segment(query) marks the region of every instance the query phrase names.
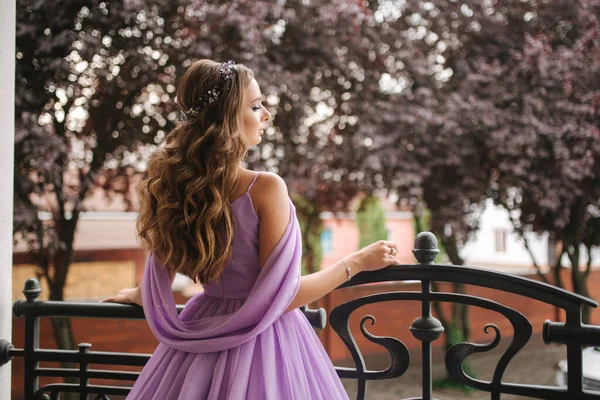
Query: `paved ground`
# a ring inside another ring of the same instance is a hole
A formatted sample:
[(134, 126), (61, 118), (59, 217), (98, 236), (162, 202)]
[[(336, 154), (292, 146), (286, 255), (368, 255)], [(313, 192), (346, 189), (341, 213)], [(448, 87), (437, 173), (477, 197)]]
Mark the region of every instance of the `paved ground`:
[[(532, 345), (526, 346), (508, 365), (503, 381), (513, 383), (548, 385), (554, 386), (555, 373), (558, 361), (566, 357), (565, 346), (546, 346), (535, 341)], [(421, 383), (420, 360), (415, 360), (405, 375), (395, 380), (375, 381), (368, 383), (367, 392), (367, 399), (382, 400), (396, 400), (414, 397), (420, 398), (422, 394)], [(488, 355), (477, 354), (472, 357), (472, 367), (477, 373), (477, 379), (489, 380), (502, 352), (507, 348), (505, 346)], [(490, 399), (490, 394), (485, 392), (475, 392), (468, 394), (450, 390), (434, 389), (434, 397), (441, 400), (469, 400)], [(434, 359), (434, 379), (445, 376), (445, 369), (441, 354), (435, 354)], [(367, 366), (371, 369), (385, 369), (390, 360), (384, 358), (367, 361)], [(356, 384), (351, 380), (343, 380), (351, 400), (356, 398)], [(509, 400), (526, 399), (521, 396), (502, 395), (502, 400)], [(414, 352), (410, 352), (412, 358)]]

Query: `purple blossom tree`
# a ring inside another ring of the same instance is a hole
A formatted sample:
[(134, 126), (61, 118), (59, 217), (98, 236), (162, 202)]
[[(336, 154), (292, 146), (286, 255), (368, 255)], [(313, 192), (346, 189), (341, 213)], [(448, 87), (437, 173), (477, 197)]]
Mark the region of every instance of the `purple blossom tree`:
[[(119, 3), (95, 1), (84, 6), (79, 2), (53, 2), (23, 1), (18, 4), (15, 178), (15, 238), (26, 242), (39, 267), (38, 275), (49, 283), (51, 300), (61, 300), (73, 254), (73, 240), (81, 212), (85, 210), (85, 201), (95, 187), (102, 187), (109, 196), (121, 196), (132, 208), (131, 185), (144, 171), (145, 159), (178, 120), (174, 99), (177, 78), (194, 59), (205, 58), (243, 62), (255, 70), (269, 106), (277, 116), (260, 150), (252, 154), (248, 162), (251, 166), (275, 170), (290, 183), (292, 193), (302, 196), (311, 207), (306, 213), (312, 218), (323, 210), (342, 210), (358, 190), (369, 190), (368, 181), (358, 174), (356, 160), (363, 155), (352, 147), (362, 113), (361, 104), (366, 98), (359, 93), (376, 93), (378, 57), (371, 57), (365, 49), (377, 47), (376, 33), (363, 9), (341, 1), (285, 4), (274, 5), (269, 2), (215, 2), (198, 4), (184, 1), (123, 2)], [(73, 348), (74, 344), (68, 320), (56, 319), (53, 323), (57, 344), (62, 348)]]
[[(593, 0), (583, 0), (578, 2), (554, 1), (552, 6), (536, 2), (523, 16), (522, 40), (500, 40), (486, 36), (486, 43), (505, 43), (504, 55), (484, 53), (472, 58), (470, 65), (471, 73), (465, 75), (459, 90), (463, 97), (470, 96), (485, 104), (489, 111), (485, 114), (493, 123), (485, 140), (488, 153), (491, 177), (490, 196), (509, 211), (514, 228), (522, 237), (528, 247), (525, 232), (546, 233), (559, 244), (559, 256), (552, 267), (553, 283), (586, 296), (590, 295), (585, 281), (590, 271), (591, 261), (582, 266), (581, 250), (586, 243), (594, 243), (587, 225), (592, 224), (600, 206), (600, 118), (600, 24), (598, 19), (600, 2)], [(561, 280), (562, 257), (565, 253), (570, 263), (570, 286)], [(540, 261), (533, 259), (542, 280), (550, 281), (540, 270)], [(584, 309), (583, 321), (589, 321), (589, 309)], [(511, 36), (512, 29), (506, 29), (506, 36)]]

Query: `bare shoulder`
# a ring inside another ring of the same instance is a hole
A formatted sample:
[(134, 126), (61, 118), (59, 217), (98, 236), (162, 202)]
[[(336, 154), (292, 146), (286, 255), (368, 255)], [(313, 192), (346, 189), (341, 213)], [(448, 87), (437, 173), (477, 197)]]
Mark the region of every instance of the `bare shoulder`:
[(289, 196), (287, 186), (284, 180), (277, 174), (269, 172), (264, 172), (260, 174), (251, 190), (252, 197), (257, 209), (259, 217), (264, 210), (269, 210), (275, 207), (279, 207), (283, 204), (287, 204)]
[(259, 237), (258, 244), (261, 267), (264, 267), (269, 256), (283, 236), (288, 225), (290, 217), (291, 210), (290, 210), (287, 186), (282, 178), (273, 173), (263, 173), (257, 179), (252, 189), (252, 194), (259, 219)]
[(256, 181), (254, 186), (260, 189), (261, 192), (267, 190), (274, 192), (283, 191), (287, 196), (287, 186), (284, 180), (278, 175), (274, 173), (270, 172), (262, 172)]

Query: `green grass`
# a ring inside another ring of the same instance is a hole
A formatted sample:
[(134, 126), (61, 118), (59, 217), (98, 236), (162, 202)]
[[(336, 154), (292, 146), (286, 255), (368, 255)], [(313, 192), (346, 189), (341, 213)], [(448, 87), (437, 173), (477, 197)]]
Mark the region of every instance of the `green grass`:
[[(433, 388), (438, 389), (450, 389), (462, 392), (463, 393), (468, 394), (472, 393), (476, 391), (476, 389), (458, 382), (454, 379), (448, 376), (434, 380), (432, 383)], [(471, 367), (469, 362), (465, 361), (463, 364), (463, 369), (467, 375), (473, 378), (476, 378), (476, 373)]]

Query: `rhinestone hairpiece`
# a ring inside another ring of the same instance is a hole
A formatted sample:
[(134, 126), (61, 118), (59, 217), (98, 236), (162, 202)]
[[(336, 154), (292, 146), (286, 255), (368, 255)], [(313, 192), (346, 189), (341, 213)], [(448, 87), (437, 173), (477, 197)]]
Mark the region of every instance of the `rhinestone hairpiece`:
[(227, 83), (233, 79), (235, 70), (235, 63), (232, 59), (221, 64), (220, 72), (221, 74), (221, 82), (215, 88), (208, 90), (206, 94), (202, 95), (194, 106), (192, 106), (187, 112), (181, 111), (181, 119), (184, 121), (188, 121), (198, 115), (201, 109), (219, 100), (223, 90), (227, 87)]

